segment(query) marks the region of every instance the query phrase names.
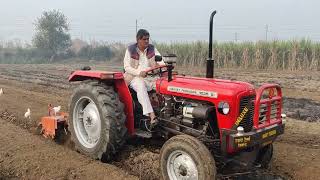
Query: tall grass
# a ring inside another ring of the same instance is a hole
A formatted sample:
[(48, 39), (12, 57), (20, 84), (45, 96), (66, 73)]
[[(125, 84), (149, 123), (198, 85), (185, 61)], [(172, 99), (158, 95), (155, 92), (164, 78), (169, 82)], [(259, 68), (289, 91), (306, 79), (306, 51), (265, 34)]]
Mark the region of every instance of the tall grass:
[[(320, 43), (306, 40), (297, 41), (294, 40), (290, 41), (274, 41), (244, 42), (240, 43), (230, 42), (215, 42), (213, 46), (213, 54), (215, 62), (215, 66), (219, 68), (239, 68), (262, 69), (289, 70), (320, 70)], [(199, 42), (183, 43), (173, 43), (169, 44), (161, 43), (157, 43), (156, 46), (162, 54), (169, 53), (175, 53), (178, 57), (178, 61), (177, 65), (187, 67), (205, 66), (205, 61), (208, 56), (208, 46), (206, 42), (198, 41)]]
[[(215, 67), (220, 68), (243, 68), (256, 69), (289, 70), (293, 71), (300, 70), (311, 70), (320, 71), (320, 43), (309, 40), (291, 41), (273, 41), (243, 42), (239, 43), (231, 42), (215, 42), (213, 45), (213, 54), (215, 62)], [(161, 54), (172, 53), (178, 55), (178, 60), (177, 65), (181, 67), (205, 67), (206, 60), (208, 56), (208, 43), (200, 40), (195, 42), (159, 43), (154, 43)], [(70, 48), (65, 53), (60, 55), (57, 60), (77, 58), (85, 60), (97, 60), (104, 61), (112, 59), (116, 61), (122, 61), (125, 51), (126, 45), (121, 43), (113, 43), (115, 44), (91, 42), (92, 43), (82, 42), (78, 48)], [(46, 57), (46, 53), (29, 45), (24, 45), (18, 41), (14, 43), (0, 43), (0, 63), (50, 63)]]

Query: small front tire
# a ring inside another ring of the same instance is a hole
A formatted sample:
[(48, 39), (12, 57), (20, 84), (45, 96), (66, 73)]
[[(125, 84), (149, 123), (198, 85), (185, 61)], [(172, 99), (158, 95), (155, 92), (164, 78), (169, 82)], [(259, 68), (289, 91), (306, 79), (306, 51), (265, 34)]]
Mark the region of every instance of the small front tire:
[(210, 152), (204, 144), (197, 139), (191, 136), (187, 135), (177, 135), (168, 140), (163, 146), (160, 153), (160, 167), (162, 172), (162, 176), (164, 180), (178, 180), (182, 179), (187, 180), (211, 180), (216, 178), (216, 168), (215, 161), (213, 157)]
[(257, 157), (255, 161), (256, 166), (257, 165), (260, 165), (262, 169), (263, 168), (268, 168), (272, 159), (273, 155), (273, 144), (269, 144), (269, 145), (262, 147), (258, 152)]

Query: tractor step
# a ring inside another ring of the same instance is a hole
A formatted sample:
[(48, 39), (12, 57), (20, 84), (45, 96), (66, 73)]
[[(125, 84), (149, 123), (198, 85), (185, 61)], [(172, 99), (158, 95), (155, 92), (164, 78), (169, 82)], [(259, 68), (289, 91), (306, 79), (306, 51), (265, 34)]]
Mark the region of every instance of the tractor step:
[(139, 129), (138, 130), (137, 129), (135, 133), (136, 135), (136, 136), (144, 138), (151, 138), (152, 137), (152, 133), (150, 132)]

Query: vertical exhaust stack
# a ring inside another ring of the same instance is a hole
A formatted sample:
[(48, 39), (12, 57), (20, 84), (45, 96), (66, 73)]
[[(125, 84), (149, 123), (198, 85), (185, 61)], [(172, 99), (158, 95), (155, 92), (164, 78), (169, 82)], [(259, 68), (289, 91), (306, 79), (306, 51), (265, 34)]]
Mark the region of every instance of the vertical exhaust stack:
[(209, 35), (209, 56), (207, 60), (207, 67), (206, 78), (213, 78), (214, 76), (214, 61), (212, 57), (212, 41), (213, 25), (213, 19), (216, 13), (216, 11), (213, 11), (210, 18), (210, 22)]

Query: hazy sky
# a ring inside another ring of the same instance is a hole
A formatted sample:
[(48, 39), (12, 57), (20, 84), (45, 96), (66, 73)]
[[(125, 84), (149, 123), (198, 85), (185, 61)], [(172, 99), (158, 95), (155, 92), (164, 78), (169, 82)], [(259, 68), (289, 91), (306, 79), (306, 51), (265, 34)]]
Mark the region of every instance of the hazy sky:
[(0, 0), (0, 40), (5, 40), (19, 39), (30, 42), (34, 33), (34, 23), (37, 17), (40, 17), (42, 12), (47, 10), (58, 9), (68, 17), (70, 24), (72, 38), (81, 38), (85, 40), (92, 40), (115, 41), (129, 42), (134, 41), (135, 33), (135, 21), (138, 20), (138, 27), (148, 29), (153, 40), (164, 42), (173, 41), (181, 41), (204, 40), (208, 40), (208, 32), (209, 16), (213, 10), (217, 10), (217, 14), (215, 18), (214, 27), (215, 32), (214, 39), (220, 41), (237, 40), (259, 40), (266, 39), (266, 25), (268, 25), (267, 39), (294, 39), (307, 38), (320, 41), (320, 24), (317, 19), (320, 18), (320, 0), (314, 0), (213, 0), (160, 0), (156, 1), (148, 0), (118, 0), (112, 1), (108, 0)]

